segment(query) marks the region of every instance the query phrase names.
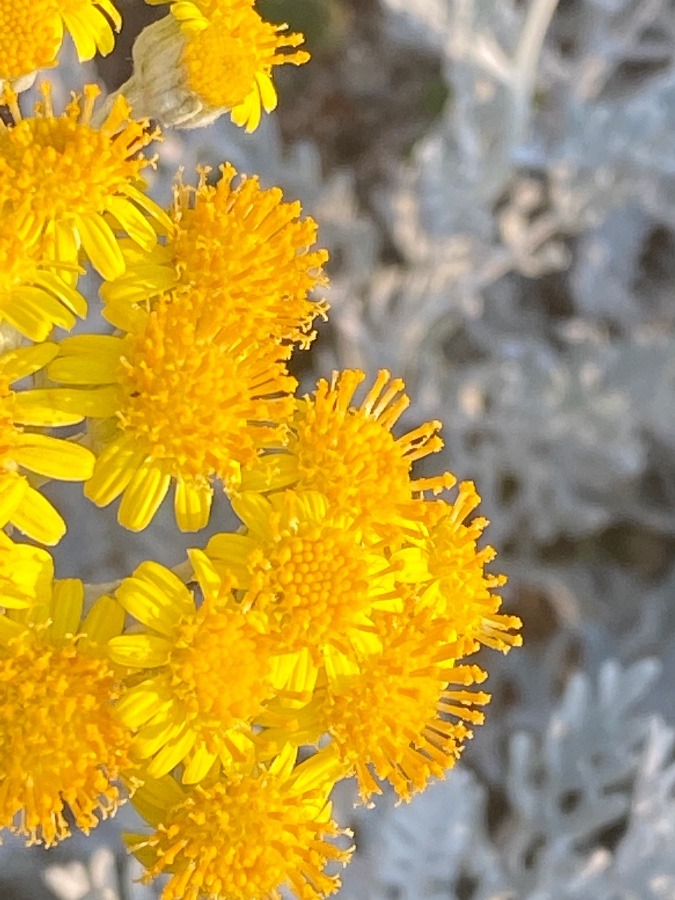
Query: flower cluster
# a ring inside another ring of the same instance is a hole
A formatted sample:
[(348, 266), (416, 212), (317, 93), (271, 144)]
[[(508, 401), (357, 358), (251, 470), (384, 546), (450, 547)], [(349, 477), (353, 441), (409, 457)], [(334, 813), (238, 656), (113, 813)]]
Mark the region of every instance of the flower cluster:
[[(168, 210), (148, 198), (142, 172), (154, 162), (145, 149), (161, 136), (143, 115), (171, 125), (202, 125), (224, 110), (249, 130), (277, 103), (271, 75), (276, 64), (305, 62), (301, 36), (261, 19), (251, 0), (182, 0), (137, 39), (133, 80), (103, 107), (92, 84), (58, 113), (46, 81), (32, 115), (21, 114), (15, 90), (39, 67), (52, 65), (66, 27), (83, 59), (110, 50), (120, 16), (108, 0), (44, 7), (37, 27), (2, 71), (10, 123), (0, 128), (0, 251), (6, 261), (0, 295), (0, 532), (0, 826), (48, 846), (68, 836), (71, 822), (87, 832), (130, 796), (148, 827), (126, 837), (150, 879), (164, 875), (164, 900), (273, 900), (285, 886), (303, 900), (328, 896), (340, 883), (332, 867), (350, 858), (331, 814), (330, 792), (339, 779), (355, 776), (364, 803), (388, 782), (404, 801), (453, 766), (490, 696), (477, 688), (487, 675), (473, 657), (483, 646), (505, 652), (520, 643), (518, 619), (500, 612), (503, 577), (486, 571), (494, 552), (481, 542), (486, 520), (472, 515), (480, 500), (473, 485), (446, 474), (418, 476), (414, 466), (442, 448), (439, 421), (406, 430), (397, 426), (409, 403), (403, 382), (382, 370), (369, 382), (361, 370), (336, 372), (303, 397), (288, 367), (293, 354), (310, 347), (328, 306), (320, 296), (328, 253), (317, 245), (317, 224), (295, 203), (224, 163), (214, 180), (205, 168), (189, 184), (178, 178)], [(219, 531), (173, 570), (149, 559), (111, 589), (56, 578), (48, 546), (59, 542), (67, 525), (40, 489), (49, 479), (82, 480), (86, 497), (100, 507), (119, 499), (118, 520), (130, 532), (146, 529), (171, 491), (178, 528), (194, 533), (210, 522), (215, 492), (225, 492), (241, 524), (236, 532)], [(77, 283), (88, 265), (101, 275), (100, 308), (113, 331), (63, 336), (89, 309)]]

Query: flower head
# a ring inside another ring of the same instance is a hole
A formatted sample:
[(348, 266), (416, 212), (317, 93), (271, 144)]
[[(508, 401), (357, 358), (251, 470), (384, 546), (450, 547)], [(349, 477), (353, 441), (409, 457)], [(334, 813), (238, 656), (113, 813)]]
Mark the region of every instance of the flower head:
[(108, 646), (111, 658), (131, 671), (117, 711), (123, 721), (137, 732), (132, 749), (136, 756), (146, 761), (144, 770), (151, 779), (163, 776), (186, 759), (183, 783), (202, 781), (219, 757), (226, 762), (238, 754), (238, 736), (247, 735), (264, 701), (274, 693), (270, 655), (274, 652), (273, 640), (265, 634), (264, 624), (257, 615), (246, 615), (233, 599), (230, 586), (217, 576), (202, 553), (191, 551), (204, 599), (198, 609), (192, 592), (177, 576), (157, 563), (145, 562), (117, 589), (116, 596), (121, 605), (144, 626), (142, 630), (115, 637)]
[(423, 790), (431, 776), (442, 778), (458, 759), (464, 744), (473, 735), (467, 724), (482, 724), (484, 716), (476, 707), (487, 704), (490, 695), (465, 689), (485, 679), (485, 673), (476, 666), (454, 665), (449, 646), (435, 650), (424, 623), (417, 621), (413, 627), (403, 627), (390, 616), (388, 621), (379, 623), (382, 630), (382, 649), (360, 660), (358, 665), (338, 653), (332, 653), (327, 662), (329, 674), (323, 695), (318, 691), (316, 701), (320, 730), (328, 734), (341, 759), (355, 770), (362, 800), (382, 791), (373, 776), (390, 782), (402, 799), (409, 800), (414, 792)]
[(328, 795), (334, 783), (333, 763), (320, 754), (296, 767), (294, 751), (285, 750), (268, 766), (245, 764), (231, 768), (222, 780), (206, 782), (189, 789), (182, 788), (170, 777), (148, 782), (137, 791), (133, 801), (154, 829), (149, 835), (127, 835), (127, 843), (147, 868), (145, 882), (163, 874), (170, 876), (161, 900), (204, 900), (218, 896), (230, 900), (279, 900), (281, 887), (289, 887), (299, 900), (319, 900), (337, 891), (339, 878), (324, 871), (328, 862), (347, 862), (350, 854), (329, 841), (342, 833), (332, 819)]
[(83, 101), (74, 97), (61, 116), (54, 115), (50, 84), (41, 85), (43, 100), (37, 104), (34, 117), (22, 118), (15, 98), (10, 97), (10, 106), (15, 122), (12, 127), (0, 126), (0, 198), (4, 216), (10, 216), (18, 238), (28, 243), (35, 243), (45, 236), (59, 248), (60, 258), (76, 261), (80, 246), (103, 278), (115, 278), (124, 272), (124, 262), (115, 230), (121, 228), (140, 246), (149, 251), (156, 243), (156, 230), (146, 216), (150, 215), (168, 226), (168, 220), (162, 210), (141, 191), (144, 185), (139, 173), (151, 163), (139, 152), (156, 136), (147, 130), (147, 123), (129, 120), (130, 109), (124, 98), (118, 97), (101, 125), (95, 128), (92, 122), (93, 105), (100, 90), (96, 85), (85, 85)]
[(224, 327), (205, 309), (195, 309), (194, 304), (162, 298), (144, 318), (137, 331), (124, 337), (93, 335), (70, 338), (62, 342), (60, 357), (50, 366), (50, 377), (74, 386), (65, 392), (72, 408), (96, 417), (116, 417), (118, 424), (104, 444), (84, 493), (101, 507), (123, 494), (118, 520), (132, 530), (141, 530), (151, 521), (174, 480), (177, 486), (175, 507), (178, 524), (183, 530), (198, 530), (208, 522), (216, 477), (232, 488), (238, 484), (241, 465), (252, 462), (261, 449), (281, 441), (282, 423), (292, 409), (292, 392), (297, 382), (286, 373), (287, 350), (270, 341), (265, 343), (237, 335), (236, 322)]
[[(241, 330), (279, 340), (290, 340), (306, 346), (312, 337), (311, 326), (317, 316), (325, 314), (326, 304), (310, 300), (311, 290), (326, 283), (321, 269), (329, 256), (324, 249), (310, 250), (316, 239), (317, 225), (311, 218), (300, 219), (300, 202), (283, 202), (281, 189), (262, 190), (257, 177), (244, 177), (234, 186), (235, 168), (228, 164), (221, 168), (221, 177), (215, 187), (206, 182), (206, 170), (202, 170), (197, 188), (177, 183), (172, 216), (174, 227), (164, 248), (156, 254), (158, 269), (151, 276), (156, 282), (155, 295), (170, 289), (177, 303), (183, 295), (208, 304), (212, 316), (236, 323)], [(128, 327), (130, 304), (146, 304), (153, 294), (153, 287), (148, 281), (148, 259), (136, 254), (121, 279), (103, 286), (102, 295), (107, 302), (106, 317), (120, 327)]]
[(30, 843), (42, 842), (48, 846), (70, 835), (67, 809), (78, 827), (87, 832), (115, 810), (122, 798), (116, 780), (131, 764), (127, 751), (132, 737), (115, 716), (112, 706), (119, 689), (117, 678), (100, 644), (122, 625), (120, 616), (111, 608), (94, 607), (87, 618), (81, 623), (83, 587), (80, 581), (65, 580), (41, 590), (34, 604), (24, 610), (12, 611), (0, 617), (0, 826), (27, 837)]
[(301, 64), (310, 59), (307, 52), (295, 49), (305, 40), (301, 34), (289, 33), (286, 25), (275, 25), (263, 20), (254, 7), (254, 0), (197, 0), (193, 1), (155, 0), (171, 3), (171, 15), (145, 28), (134, 45), (134, 74), (123, 89), (138, 114), (156, 117), (165, 124), (189, 128), (206, 126), (228, 110), (233, 121), (252, 132), (259, 126), (263, 109), (269, 113), (277, 106), (277, 97), (272, 78), (272, 68), (286, 63)]
[(289, 653), (307, 650), (316, 663), (320, 663), (328, 647), (336, 647), (352, 658), (372, 643), (372, 615), (375, 609), (397, 609), (400, 605), (393, 590), (394, 574), (387, 559), (375, 549), (365, 545), (359, 528), (349, 516), (332, 511), (326, 498), (317, 492), (286, 492), (266, 498), (256, 494), (245, 494), (233, 499), (233, 507), (247, 528), (248, 534), (218, 534), (210, 540), (206, 551), (219, 571), (232, 573), (237, 588), (243, 591), (242, 604), (265, 615), (280, 650)]
[(114, 48), (114, 31), (120, 31), (121, 17), (111, 0), (70, 0), (64, 3), (57, 0), (1, 0), (0, 5), (0, 85), (7, 82), (17, 90), (22, 90), (31, 86), (37, 70), (55, 66), (65, 32), (71, 33), (80, 61), (90, 60), (97, 52), (107, 56)]
[(298, 401), (284, 452), (261, 457), (244, 476), (243, 487), (261, 490), (292, 484), (299, 490), (319, 490), (327, 497), (332, 507), (346, 511), (364, 525), (396, 523), (414, 496), (428, 490), (438, 492), (453, 485), (456, 479), (448, 473), (428, 478), (412, 478), (412, 463), (442, 449), (443, 443), (438, 433), (441, 424), (433, 420), (399, 437), (392, 435), (392, 429), (410, 402), (401, 379), (393, 379), (385, 369), (381, 371), (360, 405), (352, 405), (355, 392), (366, 376), (359, 369), (334, 373), (331, 382), (321, 379), (314, 394)]
[(462, 482), (459, 487), (457, 498), (452, 504), (442, 500), (418, 502), (412, 511), (416, 513), (407, 531), (408, 545), (393, 555), (401, 566), (398, 579), (417, 588), (420, 606), (433, 610), (434, 616), (447, 623), (456, 635), (454, 642), (454, 655), (461, 657), (474, 652), (482, 645), (505, 652), (523, 643), (519, 631), (522, 622), (516, 617), (499, 613), (502, 601), (494, 591), (506, 582), (505, 576), (486, 573), (485, 567), (496, 556), (492, 546), (478, 547), (478, 542), (487, 523), (486, 519), (478, 517), (468, 522), (464, 521), (481, 501), (472, 482)]
[(78, 444), (30, 430), (27, 426), (53, 426), (78, 423), (82, 415), (59, 411), (53, 402), (59, 393), (58, 389), (29, 389), (19, 392), (12, 390), (11, 384), (42, 369), (59, 352), (56, 344), (46, 343), (11, 351), (0, 356), (0, 526), (9, 523), (40, 543), (56, 544), (65, 533), (66, 525), (62, 518), (46, 498), (30, 484), (22, 470), (61, 480), (85, 480), (93, 471), (94, 457), (89, 450)]

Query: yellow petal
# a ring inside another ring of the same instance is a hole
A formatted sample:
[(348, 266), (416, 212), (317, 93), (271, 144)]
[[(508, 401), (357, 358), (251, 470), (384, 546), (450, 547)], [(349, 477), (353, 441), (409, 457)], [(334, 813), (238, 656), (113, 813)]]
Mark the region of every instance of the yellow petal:
[(159, 675), (153, 678), (149, 678), (127, 691), (116, 706), (117, 713), (123, 722), (131, 729), (137, 729), (151, 720), (155, 714), (172, 705), (172, 697), (166, 685), (165, 676)]
[(0, 372), (11, 383), (33, 374), (41, 369), (57, 356), (59, 349), (58, 343), (45, 342), (28, 347), (18, 348), (3, 354), (0, 358)]
[(49, 629), (52, 635), (59, 638), (76, 634), (80, 624), (84, 598), (84, 588), (82, 582), (77, 579), (63, 579), (54, 583), (52, 596), (51, 615), (52, 624)]
[(133, 804), (146, 821), (156, 826), (165, 818), (167, 810), (184, 802), (186, 795), (173, 778), (167, 777), (157, 780), (149, 778), (145, 779), (143, 784), (138, 788), (133, 797)]
[(109, 651), (111, 659), (118, 664), (135, 668), (152, 668), (160, 666), (166, 663), (172, 648), (172, 644), (163, 638), (155, 635), (147, 634), (134, 634), (115, 637), (109, 642)]
[(23, 467), (38, 474), (51, 478), (69, 481), (77, 481), (89, 478), (93, 472), (95, 457), (91, 451), (78, 444), (46, 435), (25, 433), (20, 436), (15, 456), (16, 461)]
[(210, 516), (213, 494), (213, 487), (206, 482), (197, 482), (178, 479), (176, 487), (174, 508), (178, 526), (182, 532), (192, 532), (204, 528), (208, 523)]
[(271, 112), (277, 107), (278, 97), (271, 78), (263, 72), (257, 72), (255, 77), (260, 93), (261, 103), (267, 113)]
[(82, 318), (86, 317), (88, 308), (85, 298), (76, 290), (62, 278), (51, 272), (47, 271), (39, 274), (35, 279), (35, 284), (45, 289), (48, 293), (52, 294), (74, 314)]
[(121, 339), (110, 335), (83, 335), (64, 340), (60, 347), (59, 355), (49, 366), (48, 374), (52, 380), (71, 384), (93, 385), (100, 384), (111, 384), (117, 382), (117, 375), (124, 346)]
[(158, 778), (172, 771), (179, 763), (183, 761), (195, 744), (196, 736), (193, 730), (186, 727), (182, 733), (165, 744), (148, 765), (147, 772), (150, 777)]
[(142, 759), (147, 759), (155, 754), (166, 744), (179, 736), (185, 727), (184, 721), (178, 721), (173, 717), (169, 719), (163, 718), (156, 723), (152, 722), (141, 730), (133, 742), (133, 752)]
[(188, 589), (178, 577), (158, 563), (147, 561), (137, 568), (133, 577), (124, 580), (115, 593), (123, 608), (140, 622), (168, 637), (174, 634), (181, 617), (194, 612), (194, 602)]
[(22, 425), (47, 427), (54, 426), (72, 425), (81, 422), (83, 418), (83, 413), (68, 409), (70, 392), (59, 388), (41, 388), (23, 391), (15, 394), (14, 401), (14, 422)]
[(92, 476), (85, 485), (84, 492), (86, 497), (99, 506), (106, 506), (122, 493), (133, 477), (143, 458), (143, 453), (132, 445), (126, 438), (120, 437), (107, 446), (102, 452), (97, 459)]
[(10, 521), (15, 511), (22, 502), (25, 495), (29, 487), (28, 481), (25, 477), (13, 472), (8, 472), (0, 477), (0, 526), (3, 526)]
[(135, 205), (125, 198), (116, 197), (110, 199), (108, 203), (108, 210), (131, 239), (147, 252), (151, 252), (157, 242), (157, 234), (152, 224)]
[(172, 477), (163, 471), (153, 462), (147, 462), (140, 465), (125, 490), (118, 513), (118, 520), (120, 524), (132, 531), (141, 531), (151, 522), (168, 491)]
[(185, 768), (181, 779), (183, 784), (189, 785), (198, 783), (207, 775), (215, 762), (217, 758), (217, 754), (208, 750), (205, 744), (201, 741), (195, 748)]
[(82, 623), (80, 630), (91, 642), (104, 644), (114, 637), (119, 636), (123, 629), (125, 618), (125, 611), (115, 598), (108, 595), (103, 595), (96, 600)]
[(126, 265), (115, 235), (109, 225), (98, 215), (78, 217), (78, 230), (81, 237), (83, 247), (93, 266), (105, 280), (111, 280), (120, 276), (125, 271)]
[(58, 543), (66, 531), (66, 525), (63, 519), (50, 502), (31, 486), (27, 486), (21, 505), (12, 513), (11, 522), (27, 536), (41, 543), (52, 546)]

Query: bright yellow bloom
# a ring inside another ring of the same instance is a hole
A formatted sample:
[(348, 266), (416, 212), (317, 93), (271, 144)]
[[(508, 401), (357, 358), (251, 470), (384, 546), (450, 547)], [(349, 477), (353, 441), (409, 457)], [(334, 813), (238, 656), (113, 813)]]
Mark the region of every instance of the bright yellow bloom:
[(397, 610), (402, 605), (394, 592), (394, 573), (386, 558), (376, 550), (363, 544), (361, 531), (349, 516), (332, 510), (326, 498), (319, 493), (286, 491), (266, 498), (251, 492), (232, 499), (232, 505), (248, 530), (247, 534), (218, 534), (208, 542), (207, 553), (219, 571), (232, 574), (237, 588), (243, 591), (242, 605), (265, 615), (280, 651), (290, 653), (307, 650), (316, 664), (320, 663), (329, 647), (337, 648), (351, 658), (378, 645), (373, 633), (372, 613), (377, 609)]
[(119, 687), (115, 674), (98, 642), (107, 640), (122, 624), (122, 617), (111, 607), (109, 598), (95, 606), (82, 624), (83, 585), (77, 580), (55, 582), (32, 607), (0, 616), (0, 826), (27, 837), (29, 843), (41, 842), (48, 846), (70, 835), (67, 809), (78, 827), (87, 833), (116, 809), (122, 797), (116, 781), (130, 764), (128, 751), (131, 735), (118, 721), (112, 709)]
[(26, 89), (31, 85), (37, 70), (55, 66), (65, 31), (72, 36), (80, 61), (90, 60), (97, 52), (107, 56), (114, 48), (114, 31), (120, 31), (121, 17), (111, 0), (68, 0), (64, 3), (57, 0), (0, 0), (0, 83), (7, 82), (17, 90)]
[(16, 544), (0, 531), (0, 608), (11, 609), (20, 609), (28, 607), (35, 603), (37, 599), (50, 589), (53, 576), (53, 562), (49, 553), (43, 549), (24, 544)]
[(4, 217), (0, 228), (0, 322), (7, 322), (27, 337), (34, 341), (45, 341), (54, 326), (70, 330), (76, 322), (76, 316), (85, 317), (87, 312), (86, 300), (69, 281), (81, 270), (73, 261), (60, 262), (51, 254), (56, 250), (46, 241), (29, 244), (18, 235), (11, 217)]
[(323, 871), (329, 862), (347, 863), (350, 853), (339, 849), (328, 840), (343, 833), (331, 819), (331, 805), (328, 798), (335, 776), (320, 754), (296, 767), (294, 751), (285, 750), (267, 767), (242, 765), (229, 771), (226, 778), (184, 790), (171, 777), (147, 782), (136, 792), (133, 802), (155, 830), (149, 835), (127, 835), (126, 842), (148, 870), (144, 882), (163, 874), (171, 876), (161, 895), (162, 900), (210, 900), (217, 897), (227, 900), (281, 900), (280, 888), (288, 887), (299, 900), (319, 900), (337, 891), (340, 879)]
[(70, 338), (62, 342), (60, 355), (49, 369), (51, 378), (74, 386), (64, 392), (72, 408), (95, 417), (117, 417), (119, 423), (105, 443), (84, 493), (95, 503), (103, 507), (122, 494), (118, 519), (127, 529), (142, 530), (152, 519), (174, 480), (176, 484), (175, 512), (181, 530), (198, 530), (208, 522), (213, 494), (213, 479), (220, 478), (227, 487), (237, 487), (241, 465), (252, 462), (260, 449), (280, 442), (283, 422), (292, 410), (292, 393), (297, 382), (286, 373), (285, 362), (289, 351), (273, 343), (238, 337), (236, 324), (221, 328), (206, 309), (164, 297), (144, 319), (138, 332), (124, 337), (92, 335)]
[(342, 760), (354, 768), (363, 802), (381, 791), (371, 771), (380, 779), (389, 781), (402, 799), (409, 800), (414, 792), (423, 790), (431, 776), (442, 778), (457, 760), (465, 742), (473, 734), (464, 723), (482, 724), (484, 716), (475, 707), (487, 704), (490, 695), (465, 689), (474, 683), (483, 681), (487, 675), (475, 666), (455, 666), (449, 646), (435, 651), (423, 630), (400, 628), (393, 616), (385, 624), (381, 622), (382, 650), (359, 661), (358, 665), (338, 653), (331, 653), (327, 660), (328, 678), (323, 696), (318, 693), (320, 731), (328, 733)]
[(321, 270), (328, 257), (327, 250), (309, 250), (316, 240), (317, 226), (312, 218), (300, 219), (300, 202), (283, 202), (280, 188), (262, 190), (257, 177), (243, 178), (234, 186), (235, 168), (228, 164), (221, 168), (221, 177), (215, 188), (206, 182), (206, 170), (201, 170), (198, 187), (177, 184), (172, 215), (174, 227), (165, 247), (153, 255), (159, 265), (151, 270), (147, 258), (135, 253), (121, 279), (104, 285), (101, 294), (108, 303), (105, 315), (114, 324), (126, 329), (129, 321), (129, 304), (144, 304), (155, 295), (170, 289), (177, 300), (183, 295), (202, 297), (208, 303), (212, 315), (237, 323), (240, 328), (256, 335), (264, 334), (273, 339), (295, 341), (307, 347), (312, 337), (311, 326), (318, 315), (325, 315), (326, 303), (310, 301), (311, 291), (327, 282)]
[(361, 370), (346, 370), (332, 375), (331, 383), (321, 378), (314, 394), (298, 401), (284, 453), (263, 456), (243, 475), (243, 488), (262, 490), (292, 484), (299, 490), (320, 490), (328, 499), (332, 508), (346, 511), (364, 525), (396, 523), (414, 496), (429, 490), (437, 493), (455, 484), (455, 478), (450, 473), (424, 478), (412, 478), (411, 469), (414, 462), (440, 450), (444, 443), (437, 433), (442, 423), (435, 421), (428, 422), (397, 438), (392, 433), (392, 429), (410, 402), (401, 379), (393, 379), (385, 369), (381, 371), (360, 405), (352, 405), (355, 392), (366, 376)]
[(94, 457), (89, 450), (72, 442), (28, 430), (25, 426), (54, 426), (78, 423), (82, 416), (57, 410), (53, 403), (59, 392), (54, 389), (12, 391), (11, 384), (42, 369), (58, 353), (58, 345), (46, 343), (11, 351), (0, 356), (0, 526), (10, 523), (30, 537), (44, 544), (56, 544), (66, 531), (65, 522), (48, 500), (32, 486), (21, 470), (60, 480), (84, 480), (93, 473)]
[(113, 661), (133, 671), (117, 710), (123, 722), (138, 732), (131, 751), (146, 762), (144, 771), (151, 778), (159, 778), (187, 759), (182, 781), (191, 784), (204, 779), (218, 757), (226, 763), (240, 752), (236, 743), (241, 735), (250, 735), (252, 724), (264, 701), (273, 694), (271, 656), (275, 650), (273, 638), (265, 634), (265, 621), (255, 614), (245, 614), (232, 597), (231, 584), (222, 582), (200, 551), (190, 551), (204, 599), (198, 609), (192, 592), (174, 573), (155, 562), (144, 562), (118, 589), (115, 595), (122, 606), (146, 628), (113, 638), (108, 649)]
[(95, 85), (84, 86), (84, 100), (72, 99), (62, 116), (56, 116), (52, 107), (50, 84), (41, 85), (43, 100), (37, 104), (34, 117), (22, 118), (15, 97), (9, 97), (15, 123), (12, 127), (0, 126), (0, 197), (4, 216), (10, 216), (18, 238), (28, 243), (35, 243), (45, 236), (56, 248), (58, 261), (76, 260), (80, 245), (93, 265), (105, 279), (122, 275), (125, 263), (118, 242), (118, 229), (122, 230), (145, 251), (156, 245), (156, 231), (147, 216), (152, 216), (168, 227), (167, 215), (143, 193), (144, 183), (139, 175), (151, 162), (139, 152), (157, 136), (148, 130), (147, 123), (130, 120), (130, 108), (123, 98), (118, 97), (101, 125), (95, 128), (92, 122), (95, 100), (101, 90)]
[(163, 124), (191, 128), (211, 124), (219, 115), (229, 111), (233, 121), (250, 132), (258, 128), (263, 110), (270, 112), (276, 108), (277, 97), (272, 78), (272, 68), (288, 63), (299, 65), (310, 59), (307, 51), (295, 50), (305, 40), (301, 34), (289, 33), (287, 25), (275, 25), (263, 20), (254, 8), (254, 0), (151, 0), (156, 3), (171, 2), (171, 15), (146, 27), (133, 47), (134, 76), (121, 88), (139, 114), (157, 117)]
[(465, 524), (465, 520), (481, 502), (472, 482), (462, 482), (459, 487), (457, 499), (452, 503), (441, 501), (419, 501), (411, 507), (412, 520), (407, 531), (408, 546), (394, 554), (394, 560), (403, 566), (398, 575), (400, 581), (417, 587), (420, 607), (433, 609), (435, 615), (455, 631), (454, 656), (462, 657), (476, 651), (481, 644), (505, 652), (523, 643), (518, 631), (523, 623), (516, 617), (499, 613), (502, 601), (494, 591), (506, 582), (505, 576), (485, 573), (485, 566), (493, 560), (496, 552), (489, 546), (479, 549), (477, 544), (488, 521), (480, 516)]

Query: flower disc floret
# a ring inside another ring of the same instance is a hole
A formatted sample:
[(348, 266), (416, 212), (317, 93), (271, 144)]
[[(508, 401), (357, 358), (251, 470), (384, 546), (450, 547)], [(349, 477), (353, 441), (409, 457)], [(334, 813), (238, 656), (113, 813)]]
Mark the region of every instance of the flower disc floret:
[[(202, 309), (164, 297), (146, 317), (138, 331), (123, 338), (94, 335), (68, 339), (61, 344), (61, 356), (49, 367), (52, 378), (75, 386), (68, 393), (72, 407), (99, 417), (116, 415), (119, 426), (99, 456), (84, 493), (101, 507), (123, 494), (118, 520), (131, 530), (141, 530), (151, 521), (174, 479), (177, 483), (176, 514), (180, 528), (194, 531), (208, 523), (215, 477), (230, 487), (238, 485), (240, 466), (252, 462), (261, 449), (281, 441), (283, 419), (291, 413), (296, 381), (286, 373), (287, 350), (276, 344), (238, 337), (235, 327), (222, 328)], [(93, 384), (109, 390), (107, 402), (102, 403), (100, 392)]]
[(308, 778), (302, 770), (313, 765), (311, 759), (292, 774), (286, 761), (266, 767), (232, 769), (221, 781), (198, 785), (187, 791), (168, 778), (141, 788), (134, 801), (155, 828), (149, 836), (130, 835), (126, 841), (147, 867), (145, 882), (163, 874), (170, 876), (162, 894), (162, 900), (207, 900), (216, 896), (233, 900), (279, 900), (281, 888), (288, 887), (299, 900), (318, 900), (335, 892), (339, 886), (338, 876), (325, 874), (328, 862), (347, 862), (349, 853), (337, 848), (330, 840), (342, 833), (331, 818), (331, 806), (326, 796), (333, 784), (304, 787), (302, 782)]
[(156, 244), (156, 230), (147, 217), (151, 215), (166, 226), (169, 221), (161, 209), (141, 192), (144, 184), (139, 173), (152, 162), (139, 152), (157, 136), (147, 128), (147, 123), (131, 121), (129, 104), (118, 95), (102, 124), (96, 128), (92, 123), (93, 104), (101, 89), (94, 85), (84, 86), (84, 100), (73, 98), (62, 116), (55, 116), (52, 105), (50, 84), (41, 85), (43, 100), (36, 105), (34, 117), (23, 118), (14, 99), (10, 98), (15, 125), (0, 127), (0, 197), (5, 215), (11, 215), (18, 237), (32, 244), (47, 234), (54, 237), (60, 247), (68, 246), (74, 262), (80, 245), (103, 278), (117, 278), (124, 270), (124, 259), (118, 243), (117, 229), (123, 229), (142, 249), (149, 250)]
[(120, 31), (121, 18), (116, 8), (110, 0), (69, 0), (62, 2), (55, 0), (0, 0), (0, 82), (7, 82), (19, 90), (29, 87), (37, 70), (55, 66), (65, 32), (71, 33), (80, 61), (90, 60), (97, 51), (106, 56), (114, 47), (114, 31)]

